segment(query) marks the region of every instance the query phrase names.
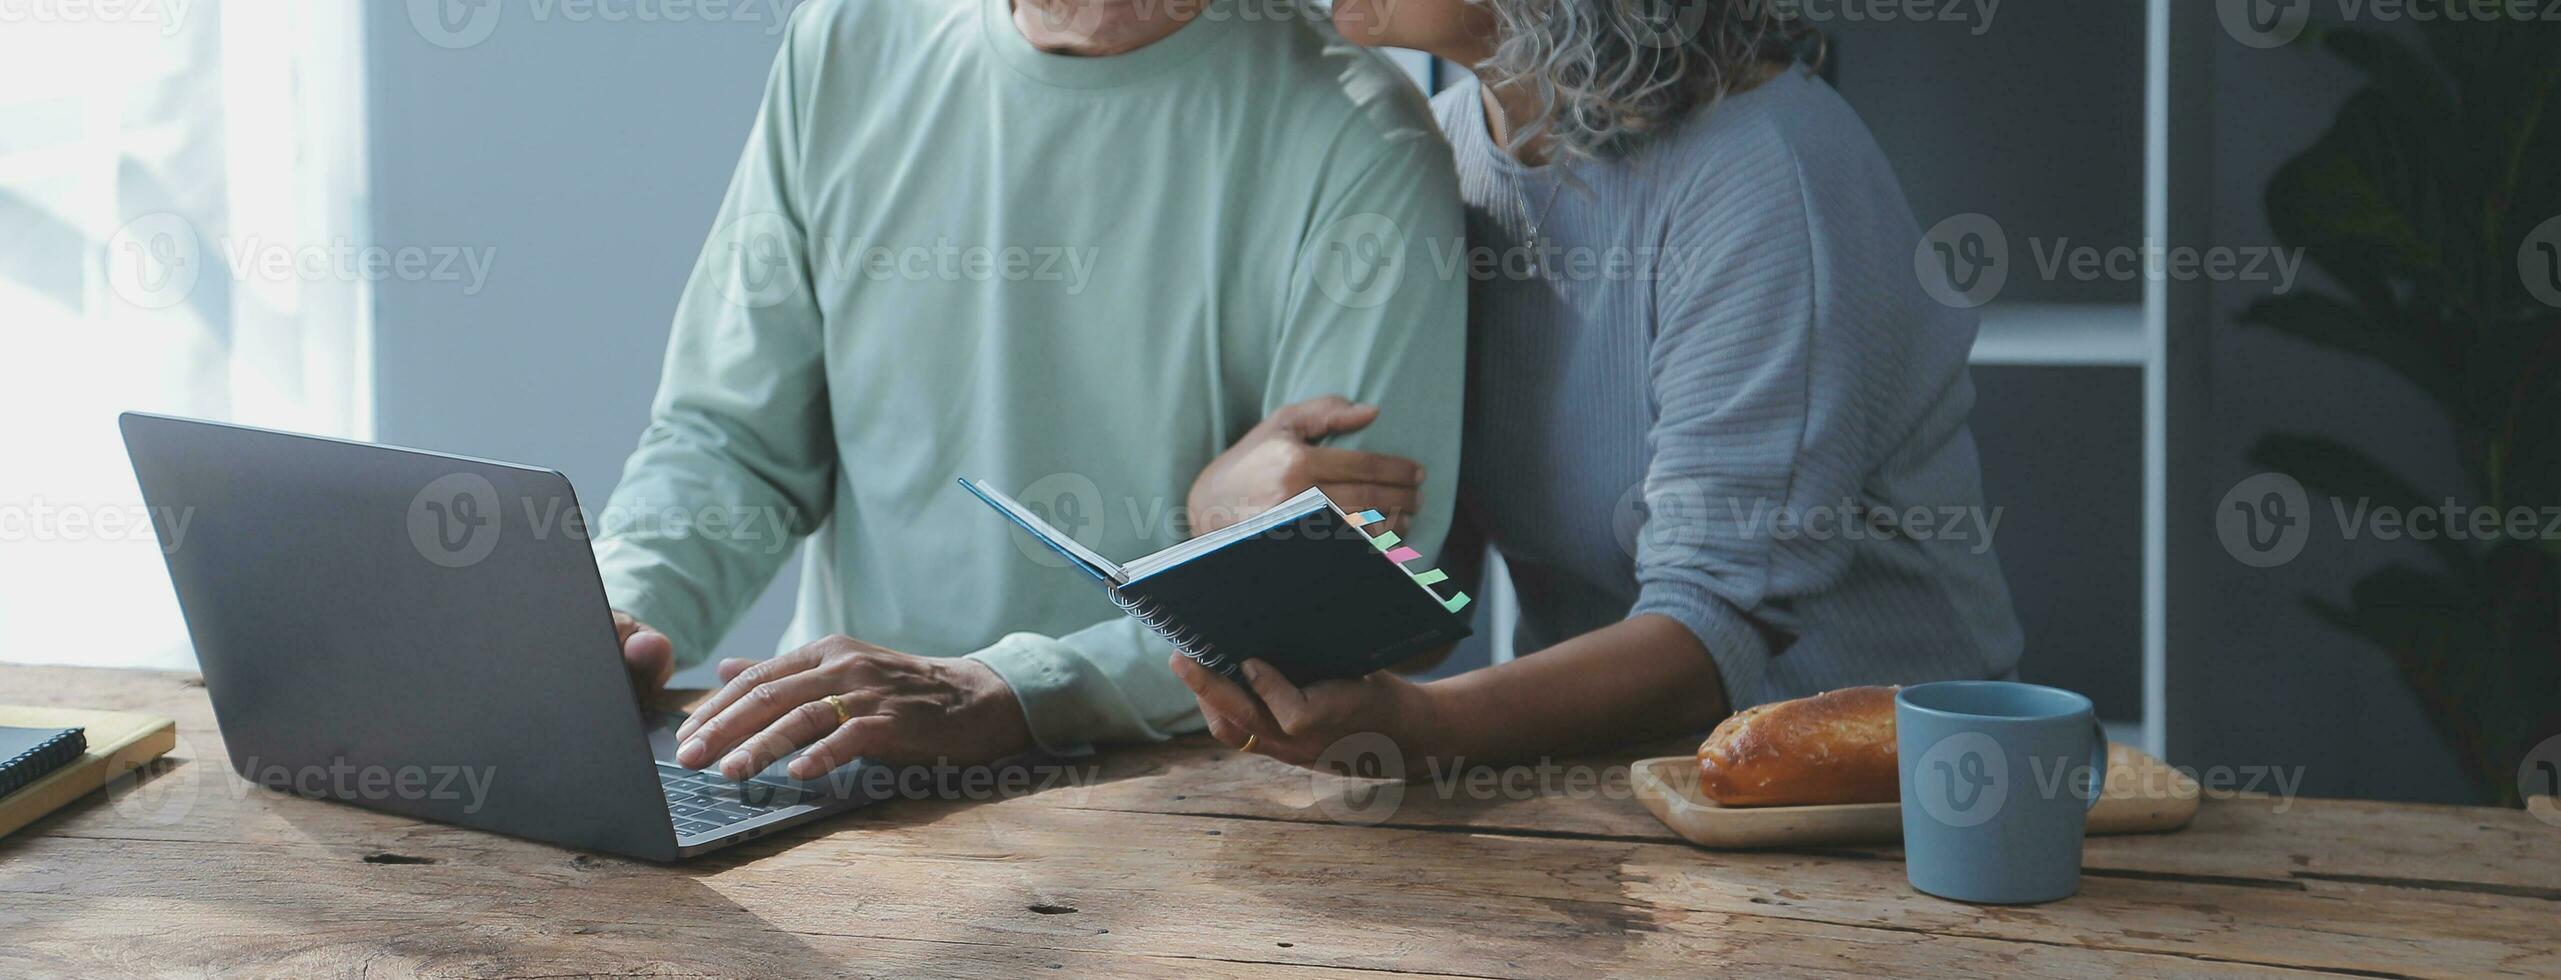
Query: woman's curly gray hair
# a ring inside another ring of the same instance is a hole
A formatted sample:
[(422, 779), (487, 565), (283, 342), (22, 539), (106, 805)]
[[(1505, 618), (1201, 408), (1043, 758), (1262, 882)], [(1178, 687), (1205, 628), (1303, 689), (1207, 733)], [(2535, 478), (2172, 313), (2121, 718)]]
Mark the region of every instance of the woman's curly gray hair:
[(1771, 66), (1797, 60), (1819, 66), (1824, 42), (1818, 32), (1785, 10), (1782, 0), (1474, 0), (1494, 14), (1500, 29), (1498, 45), (1482, 67), (1534, 86), (1544, 109), (1539, 119), (1512, 121), (1510, 140), (1516, 147), (1545, 135), (1558, 156), (1591, 159), (1620, 155), (1646, 135), (1695, 108), (1708, 105), (1761, 79)]

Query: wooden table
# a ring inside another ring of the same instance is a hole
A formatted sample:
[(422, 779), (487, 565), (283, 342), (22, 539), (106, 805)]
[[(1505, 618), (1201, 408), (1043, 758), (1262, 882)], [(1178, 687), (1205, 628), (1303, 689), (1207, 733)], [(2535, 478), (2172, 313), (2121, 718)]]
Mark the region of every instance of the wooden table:
[(2561, 974), (2561, 830), (2520, 811), (2320, 800), (2210, 799), (2191, 828), (2173, 835), (2092, 839), (2078, 897), (2023, 909), (1968, 906), (1913, 893), (1892, 849), (1712, 854), (1675, 841), (1626, 795), (1623, 765), (1600, 783), (1518, 769), (1485, 800), (1418, 781), (1383, 824), (1350, 826), (1325, 815), (1364, 807), (1382, 784), (1312, 775), (1195, 740), (1102, 756), (1069, 787), (993, 800), (890, 802), (677, 866), (650, 865), (272, 794), (231, 775), (200, 684), (181, 674), (0, 667), (0, 701), (156, 711), (180, 720), (176, 761), (136, 788), (88, 800), (0, 842), (0, 976), (257, 975), (1040, 975), (1526, 976), (1881, 973), (1908, 976), (2344, 974), (2373, 977)]

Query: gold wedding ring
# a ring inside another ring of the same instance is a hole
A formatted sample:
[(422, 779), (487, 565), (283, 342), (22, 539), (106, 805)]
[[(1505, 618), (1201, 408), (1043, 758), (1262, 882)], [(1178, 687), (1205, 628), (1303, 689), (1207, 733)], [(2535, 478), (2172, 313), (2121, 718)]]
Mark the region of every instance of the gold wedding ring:
[(1249, 753), (1253, 752), (1257, 744), (1259, 736), (1255, 733), (1249, 733), (1248, 738), (1240, 748), (1241, 752)]
[(831, 694), (822, 699), (835, 711), (841, 725), (850, 722), (854, 717), (845, 703), (841, 695)]

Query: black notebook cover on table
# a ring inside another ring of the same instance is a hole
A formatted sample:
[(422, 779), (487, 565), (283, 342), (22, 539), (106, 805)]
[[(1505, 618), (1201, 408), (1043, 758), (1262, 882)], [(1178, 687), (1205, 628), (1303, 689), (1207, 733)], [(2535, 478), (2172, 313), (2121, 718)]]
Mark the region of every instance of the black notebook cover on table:
[(1365, 675), (1463, 639), (1472, 632), (1465, 618), (1447, 608), (1447, 600), (1391, 559), (1320, 490), (1311, 489), (1254, 518), (1122, 565), (1101, 557), (984, 481), (961, 480), (964, 487), (1103, 584), (1114, 601), (1197, 662), (1235, 679), (1244, 660), (1261, 659), (1297, 685)]
[(4, 796), (81, 757), (86, 750), (85, 733), (81, 728), (44, 728), (0, 727), (0, 796)]

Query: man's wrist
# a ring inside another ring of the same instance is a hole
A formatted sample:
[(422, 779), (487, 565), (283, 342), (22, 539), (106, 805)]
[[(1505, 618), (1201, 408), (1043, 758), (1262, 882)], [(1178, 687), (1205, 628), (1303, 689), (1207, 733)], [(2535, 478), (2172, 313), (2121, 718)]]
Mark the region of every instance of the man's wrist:
[(991, 734), (1014, 746), (1016, 751), (1027, 751), (1035, 746), (1021, 699), (1012, 687), (994, 667), (974, 659), (960, 658), (949, 661), (955, 685), (961, 692), (964, 704), (971, 706), (971, 714), (992, 727)]

